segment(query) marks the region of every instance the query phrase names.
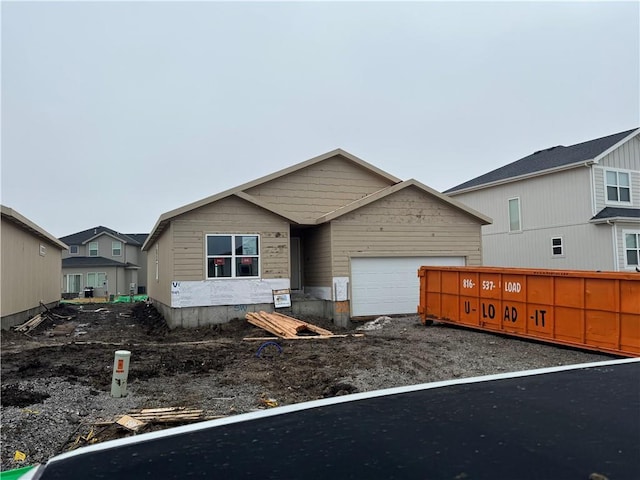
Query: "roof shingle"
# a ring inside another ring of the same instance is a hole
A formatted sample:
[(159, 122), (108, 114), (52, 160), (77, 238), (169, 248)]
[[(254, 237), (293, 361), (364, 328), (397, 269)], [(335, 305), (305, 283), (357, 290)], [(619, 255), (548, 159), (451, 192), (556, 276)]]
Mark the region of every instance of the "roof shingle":
[(444, 193), (450, 193), (499, 181), (573, 164), (590, 160), (598, 156), (636, 130), (630, 130), (570, 146), (557, 146), (538, 151), (528, 156), (446, 190)]

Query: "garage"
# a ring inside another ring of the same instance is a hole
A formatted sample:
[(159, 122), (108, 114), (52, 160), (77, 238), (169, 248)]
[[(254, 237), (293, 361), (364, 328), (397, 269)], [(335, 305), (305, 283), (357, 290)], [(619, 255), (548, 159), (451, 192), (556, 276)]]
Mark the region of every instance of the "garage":
[(417, 274), (418, 269), (422, 266), (465, 266), (465, 257), (351, 257), (351, 301), (353, 317), (401, 314), (416, 314), (419, 301), (419, 280)]

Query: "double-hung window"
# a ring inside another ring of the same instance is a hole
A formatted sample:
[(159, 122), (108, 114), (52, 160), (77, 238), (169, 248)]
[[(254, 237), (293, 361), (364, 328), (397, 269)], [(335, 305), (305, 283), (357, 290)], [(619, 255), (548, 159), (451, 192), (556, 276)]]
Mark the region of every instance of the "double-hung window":
[(87, 275), (87, 287), (102, 288), (106, 283), (106, 273), (102, 272), (88, 272)]
[(90, 242), (89, 245), (89, 256), (93, 257), (97, 257), (98, 255), (98, 242)]
[(563, 239), (562, 237), (552, 237), (551, 240), (552, 257), (564, 257)]
[(520, 198), (519, 197), (508, 199), (509, 230), (509, 232), (518, 232), (522, 231), (521, 222)]
[(112, 256), (121, 256), (122, 254), (122, 242), (120, 241), (112, 241)]
[(235, 234), (231, 235), (209, 234), (206, 237), (206, 246), (207, 278), (258, 278), (260, 274), (259, 236), (254, 234)]
[(635, 266), (636, 267), (640, 266), (640, 231), (624, 231), (625, 251), (625, 260), (626, 266), (631, 267)]
[(615, 170), (606, 170), (606, 197), (608, 202), (621, 203), (630, 203), (631, 199), (630, 176), (628, 172), (624, 172)]

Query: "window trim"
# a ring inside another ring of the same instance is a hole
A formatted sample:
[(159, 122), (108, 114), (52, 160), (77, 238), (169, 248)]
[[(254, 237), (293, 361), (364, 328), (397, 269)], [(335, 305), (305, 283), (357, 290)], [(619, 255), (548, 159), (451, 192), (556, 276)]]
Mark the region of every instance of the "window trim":
[[(99, 256), (99, 242), (89, 242), (88, 247), (88, 256), (91, 257), (95, 257)], [(92, 250), (91, 246), (92, 244), (95, 245), (95, 255), (92, 255)]]
[[(122, 255), (123, 246), (123, 242), (121, 241), (113, 240), (112, 243), (112, 256), (115, 257), (121, 257)], [(118, 247), (119, 252), (118, 254), (114, 253), (116, 249), (115, 248), (115, 244), (119, 244), (119, 249)]]
[[(615, 205), (628, 206), (633, 204), (632, 179), (631, 171), (622, 169), (609, 168), (605, 168), (603, 177), (604, 187), (604, 196), (605, 204), (611, 205)], [(629, 201), (615, 200), (610, 200), (608, 194), (608, 190), (609, 186), (615, 186), (617, 190), (617, 195), (620, 199), (620, 189), (619, 174), (621, 173), (626, 174), (628, 178), (629, 186), (627, 187), (621, 187), (629, 190)], [(616, 173), (616, 185), (609, 185), (607, 178), (607, 173), (609, 172)]]
[[(521, 202), (520, 197), (512, 197), (508, 199), (507, 203), (508, 233), (522, 233), (522, 223)], [(518, 229), (512, 229), (511, 212), (511, 201), (515, 201), (513, 200), (517, 201), (518, 225)]]
[[(260, 234), (254, 233), (206, 233), (204, 236), (204, 274), (206, 280), (226, 280), (249, 279), (257, 279), (261, 278), (261, 238)], [(209, 255), (208, 250), (208, 237), (231, 237), (232, 241), (231, 250), (231, 255)], [(219, 277), (209, 277), (208, 260), (213, 258), (231, 258), (231, 276)], [(257, 240), (257, 251), (255, 255), (238, 255), (235, 253), (236, 249), (235, 240), (237, 236), (246, 237), (255, 237)], [(257, 275), (253, 276), (237, 276), (236, 265), (238, 258), (257, 258)]]
[[(107, 276), (106, 272), (87, 272), (87, 279), (85, 286), (87, 287), (100, 288), (104, 287), (107, 280)], [(99, 279), (99, 275), (104, 275), (104, 281), (102, 284), (98, 285), (91, 285), (89, 278), (90, 275), (96, 275), (96, 280), (95, 278), (96, 283), (97, 283)]]
[[(78, 255), (79, 253), (79, 246), (77, 245), (70, 245), (69, 248), (69, 255)], [(71, 250), (74, 248), (75, 248), (75, 252)]]
[[(82, 284), (83, 282), (84, 277), (82, 273), (68, 273), (63, 275), (64, 291), (66, 293), (78, 293), (82, 292), (83, 286)], [(78, 292), (71, 292), (69, 288), (69, 283), (70, 277), (80, 277)]]
[[(640, 267), (640, 230), (634, 230), (626, 229), (622, 231), (622, 246), (624, 261), (624, 265), (625, 269), (635, 269), (636, 267)], [(628, 264), (627, 250), (631, 250), (626, 247), (626, 235), (637, 235), (637, 246), (636, 250), (638, 257), (638, 264)]]
[[(554, 258), (561, 258), (565, 257), (565, 255), (564, 240), (562, 236), (553, 236), (555, 237), (551, 237), (551, 257)], [(560, 241), (559, 245), (554, 245), (554, 240), (560, 240)], [(560, 248), (560, 253), (556, 254), (554, 250), (557, 248)]]

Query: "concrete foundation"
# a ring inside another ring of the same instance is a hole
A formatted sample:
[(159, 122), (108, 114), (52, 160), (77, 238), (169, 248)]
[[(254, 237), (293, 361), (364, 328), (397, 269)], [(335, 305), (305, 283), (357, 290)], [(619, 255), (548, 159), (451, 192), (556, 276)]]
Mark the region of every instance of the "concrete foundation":
[[(275, 310), (273, 304), (259, 304), (173, 308), (149, 298), (151, 302), (164, 317), (171, 329), (179, 327), (193, 328), (225, 323), (238, 318), (244, 319), (246, 313), (262, 311), (271, 312)], [(347, 327), (350, 321), (348, 311), (344, 312), (344, 305), (340, 306), (336, 312), (335, 303), (349, 303), (347, 302), (335, 302), (324, 300), (306, 298), (299, 300), (292, 300), (292, 307), (284, 309), (280, 309), (276, 311), (291, 316), (317, 316), (330, 319), (338, 326)]]
[[(46, 310), (40, 305), (32, 308), (24, 311), (4, 316), (0, 320), (0, 326), (2, 330), (8, 330), (12, 327), (23, 323), (40, 313), (42, 313)], [(60, 303), (57, 301), (45, 305), (49, 308), (53, 308), (55, 307)]]

